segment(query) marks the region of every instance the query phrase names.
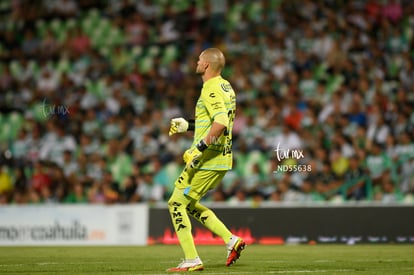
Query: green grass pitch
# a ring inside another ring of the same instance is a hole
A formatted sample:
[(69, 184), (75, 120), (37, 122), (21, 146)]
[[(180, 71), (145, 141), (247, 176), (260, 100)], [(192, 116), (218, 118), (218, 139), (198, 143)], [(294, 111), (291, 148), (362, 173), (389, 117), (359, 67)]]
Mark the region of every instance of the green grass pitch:
[[(320, 245), (286, 245), (276, 246), (254, 245), (247, 246), (238, 262), (229, 268), (224, 265), (226, 255), (225, 246), (198, 246), (200, 256), (204, 262), (205, 270), (200, 274), (344, 274), (414, 274), (414, 245), (394, 245), (390, 244), (380, 245)], [(166, 274), (165, 269), (177, 265), (180, 261), (182, 253), (179, 247), (174, 245), (154, 245), (145, 247), (0, 247), (0, 274), (131, 274)]]

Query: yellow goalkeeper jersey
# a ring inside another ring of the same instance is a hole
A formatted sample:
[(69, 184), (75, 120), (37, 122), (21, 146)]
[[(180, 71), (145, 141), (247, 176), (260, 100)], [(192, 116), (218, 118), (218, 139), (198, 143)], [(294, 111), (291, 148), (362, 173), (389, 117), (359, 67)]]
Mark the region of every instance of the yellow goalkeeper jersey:
[(210, 144), (208, 148), (204, 151), (200, 164), (198, 168), (204, 170), (228, 170), (232, 168), (232, 131), (236, 108), (236, 95), (229, 82), (220, 76), (217, 76), (204, 82), (201, 93), (196, 105), (195, 116), (195, 129), (193, 147), (206, 136), (209, 131), (216, 115), (224, 113), (228, 115), (229, 123), (224, 133)]

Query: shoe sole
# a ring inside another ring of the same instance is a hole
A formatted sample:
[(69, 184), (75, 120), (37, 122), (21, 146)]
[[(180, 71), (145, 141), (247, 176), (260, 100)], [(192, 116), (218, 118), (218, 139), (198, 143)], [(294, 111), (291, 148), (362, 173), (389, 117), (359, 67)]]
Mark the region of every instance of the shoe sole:
[(169, 272), (187, 272), (200, 271), (204, 270), (204, 266), (202, 265), (197, 265), (197, 266), (185, 268), (170, 268), (165, 271)]
[(244, 250), (246, 246), (246, 243), (243, 241), (241, 241), (237, 248), (232, 251), (230, 255), (231, 256), (234, 251), (235, 253), (235, 254), (229, 262), (226, 262), (226, 266), (231, 266), (233, 264), (240, 258), (242, 250)]

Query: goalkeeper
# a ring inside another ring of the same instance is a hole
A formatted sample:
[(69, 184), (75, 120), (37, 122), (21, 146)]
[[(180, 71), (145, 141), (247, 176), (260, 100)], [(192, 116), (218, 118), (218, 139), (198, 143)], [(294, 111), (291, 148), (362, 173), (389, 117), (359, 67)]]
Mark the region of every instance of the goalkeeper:
[(232, 130), (236, 106), (236, 96), (229, 82), (221, 77), (221, 72), (225, 64), (224, 54), (216, 48), (208, 48), (201, 53), (197, 62), (196, 73), (202, 76), (203, 86), (195, 110), (195, 121), (178, 118), (172, 119), (169, 135), (186, 132), (190, 130), (194, 130), (194, 141), (191, 147), (184, 153), (183, 158), (186, 166), (176, 181), (174, 190), (168, 202), (169, 210), (176, 233), (185, 256), (185, 260), (176, 267), (168, 269), (169, 272), (193, 271), (203, 270), (204, 266), (197, 252), (192, 235), (192, 228), (189, 215), (192, 216), (215, 234), (221, 237), (226, 244), (228, 252), (226, 263), (228, 267), (237, 260), (246, 243), (239, 237), (232, 234), (210, 209), (200, 204), (200, 199), (210, 190), (216, 187), (228, 170), (232, 168)]

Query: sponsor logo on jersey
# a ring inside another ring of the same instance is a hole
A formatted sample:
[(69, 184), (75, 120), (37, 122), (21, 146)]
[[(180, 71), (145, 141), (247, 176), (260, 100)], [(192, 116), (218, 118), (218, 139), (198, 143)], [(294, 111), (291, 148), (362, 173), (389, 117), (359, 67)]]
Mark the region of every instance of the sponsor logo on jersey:
[(228, 92), (230, 92), (232, 89), (231, 85), (227, 83), (223, 83), (222, 85), (221, 83), (221, 89), (222, 87), (223, 91)]

